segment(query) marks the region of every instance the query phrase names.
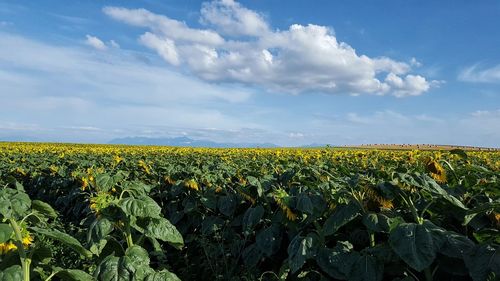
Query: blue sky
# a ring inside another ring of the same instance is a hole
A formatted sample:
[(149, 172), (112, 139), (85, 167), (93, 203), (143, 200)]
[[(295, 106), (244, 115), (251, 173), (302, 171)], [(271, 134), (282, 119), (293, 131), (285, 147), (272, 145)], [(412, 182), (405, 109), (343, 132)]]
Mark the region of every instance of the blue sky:
[(500, 147), (500, 2), (491, 0), (479, 1), (346, 1), (265, 0), (245, 1), (220, 0), (216, 1), (73, 1), (70, 6), (54, 0), (26, 1), (2, 0), (0, 4), (0, 99), (3, 105), (0, 114), (0, 139), (104, 143), (114, 138), (131, 136), (164, 137), (185, 136), (222, 142), (270, 142), (286, 146), (322, 143), (335, 145), (373, 143), (428, 143), (474, 145)]

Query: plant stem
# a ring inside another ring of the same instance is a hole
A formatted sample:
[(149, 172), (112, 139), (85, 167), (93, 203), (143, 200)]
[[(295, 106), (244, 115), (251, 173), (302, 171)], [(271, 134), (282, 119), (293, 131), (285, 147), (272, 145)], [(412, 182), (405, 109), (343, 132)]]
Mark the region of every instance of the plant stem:
[(23, 273), (24, 281), (29, 281), (30, 279), (30, 269), (31, 259), (27, 258), (25, 250), (23, 244), (23, 238), (19, 226), (15, 220), (13, 219), (9, 219), (10, 223), (11, 226), (14, 231), (16, 238), (15, 243), (18, 249), (18, 251), (20, 258), (23, 271)]
[(376, 243), (375, 242), (375, 234), (371, 231), (369, 231), (370, 245), (370, 247), (375, 247)]
[(126, 232), (124, 232), (127, 244), (127, 248), (129, 248), (133, 246), (134, 245), (131, 233), (130, 227), (130, 223), (128, 222), (126, 222), (125, 231)]
[(428, 267), (426, 268), (425, 268), (424, 272), (426, 280), (427, 281), (432, 281), (433, 279), (433, 277), (429, 267)]

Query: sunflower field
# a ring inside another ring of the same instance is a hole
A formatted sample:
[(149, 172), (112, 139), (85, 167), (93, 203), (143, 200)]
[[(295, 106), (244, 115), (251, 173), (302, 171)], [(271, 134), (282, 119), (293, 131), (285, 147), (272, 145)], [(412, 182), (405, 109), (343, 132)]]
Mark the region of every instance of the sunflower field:
[(500, 280), (500, 151), (442, 151), (351, 149), (328, 148), (316, 149), (226, 149), (61, 144), (0, 143), (0, 281), (39, 280), (101, 280), (110, 281), (133, 280), (389, 280)]

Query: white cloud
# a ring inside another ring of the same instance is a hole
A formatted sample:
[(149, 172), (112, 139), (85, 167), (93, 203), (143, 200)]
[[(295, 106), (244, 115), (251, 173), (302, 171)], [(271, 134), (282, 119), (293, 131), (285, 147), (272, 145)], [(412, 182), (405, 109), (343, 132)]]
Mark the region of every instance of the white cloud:
[[(117, 7), (104, 7), (103, 12), (117, 21), (150, 29), (139, 37), (139, 41), (145, 46), (157, 52), (166, 62), (184, 69), (207, 81), (238, 83), (260, 87), (268, 90), (293, 93), (320, 92), (335, 94), (391, 94), (399, 97), (424, 94), (433, 86), (437, 85), (436, 81), (430, 81), (421, 75), (411, 74), (411, 67), (420, 64), (414, 59), (409, 64), (384, 57), (371, 58), (365, 55), (360, 55), (347, 43), (338, 41), (333, 31), (328, 27), (311, 24), (307, 25), (293, 24), (286, 30), (272, 30), (262, 15), (246, 8), (232, 0), (218, 0), (202, 4), (200, 22), (213, 30), (192, 28), (185, 23), (142, 9), (129, 9)], [(384, 81), (380, 77), (386, 77)]]
[(120, 45), (116, 42), (114, 40), (110, 40), (109, 43), (110, 46), (114, 48), (120, 48)]
[(303, 138), (306, 136), (302, 133), (298, 132), (292, 132), (287, 135), (291, 138)]
[(458, 77), (460, 81), (471, 82), (495, 83), (500, 83), (500, 64), (489, 68), (481, 68), (479, 64), (478, 64), (468, 67), (461, 71)]
[(175, 20), (174, 20), (162, 15), (158, 15), (144, 9), (129, 9), (117, 7), (106, 7), (102, 9), (105, 14), (115, 19), (131, 25), (150, 28), (153, 33), (169, 38), (177, 42), (202, 44), (211, 46), (222, 44), (224, 40), (220, 35), (215, 32), (208, 30), (197, 29), (189, 28), (185, 23)]
[(254, 11), (248, 9), (233, 0), (217, 0), (215, 1), (203, 3), (201, 10), (201, 16), (200, 23), (213, 26), (221, 34), (233, 36), (252, 36), (259, 37), (269, 32), (269, 26), (262, 16)]
[[(223, 85), (212, 85), (197, 79), (168, 70), (163, 63), (143, 62), (145, 54), (118, 49), (111, 49), (107, 52), (89, 52), (85, 48), (60, 46), (39, 42), (15, 35), (0, 32), (1, 43), (0, 48), (0, 99), (4, 108), (0, 113), (0, 121), (29, 124), (35, 120), (46, 133), (46, 140), (56, 140), (58, 136), (65, 135), (59, 140), (72, 141), (106, 141), (113, 137), (114, 129), (122, 129), (121, 135), (128, 134), (131, 126), (159, 125), (194, 129), (201, 127), (215, 127), (221, 129), (238, 129), (242, 126), (255, 127), (259, 125), (241, 118), (240, 114), (230, 112), (235, 105), (246, 101), (251, 97), (252, 92), (237, 86)], [(92, 127), (110, 130), (106, 132), (94, 135), (92, 139), (84, 133)], [(72, 127), (73, 133), (58, 133), (57, 128), (67, 128)], [(8, 132), (3, 130), (0, 136), (6, 136)], [(78, 128), (81, 133), (74, 132)], [(11, 129), (12, 134), (18, 135)]]
[(107, 48), (107, 47), (103, 41), (98, 38), (94, 36), (88, 35), (86, 35), (86, 39), (85, 43), (90, 46), (98, 50), (106, 50)]

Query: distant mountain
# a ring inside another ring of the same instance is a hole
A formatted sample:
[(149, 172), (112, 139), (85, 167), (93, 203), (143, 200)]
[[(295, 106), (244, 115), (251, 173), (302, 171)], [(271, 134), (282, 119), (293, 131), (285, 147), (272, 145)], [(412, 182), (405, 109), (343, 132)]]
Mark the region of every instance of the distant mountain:
[(270, 143), (220, 143), (207, 140), (196, 140), (186, 137), (162, 138), (136, 137), (127, 137), (123, 138), (116, 138), (110, 141), (109, 144), (115, 144), (138, 145), (159, 145), (163, 146), (196, 147), (226, 148), (242, 148), (246, 147), (251, 148), (255, 148), (259, 147), (264, 148), (269, 148), (278, 147), (277, 145)]

